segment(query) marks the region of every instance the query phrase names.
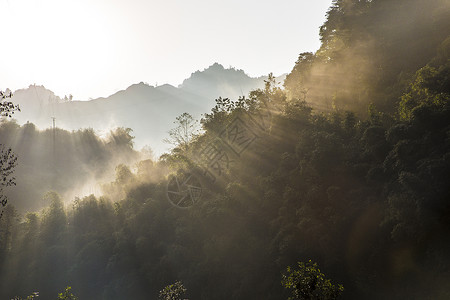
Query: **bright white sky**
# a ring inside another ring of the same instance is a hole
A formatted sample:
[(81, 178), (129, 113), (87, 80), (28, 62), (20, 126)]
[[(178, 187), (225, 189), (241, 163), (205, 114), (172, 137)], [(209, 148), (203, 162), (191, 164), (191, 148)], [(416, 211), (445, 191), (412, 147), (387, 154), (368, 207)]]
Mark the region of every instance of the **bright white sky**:
[(331, 0), (118, 0), (0, 0), (1, 23), (0, 28), (0, 90), (9, 88), (13, 91), (34, 84), (43, 85), (60, 96), (72, 94), (76, 100), (107, 96), (132, 84), (144, 81), (151, 85), (169, 83), (176, 86), (196, 70), (202, 70), (215, 62), (241, 69), (251, 76), (267, 75), (270, 71), (277, 75), (290, 72), (301, 51), (316, 51), (319, 47), (319, 26), (323, 24)]

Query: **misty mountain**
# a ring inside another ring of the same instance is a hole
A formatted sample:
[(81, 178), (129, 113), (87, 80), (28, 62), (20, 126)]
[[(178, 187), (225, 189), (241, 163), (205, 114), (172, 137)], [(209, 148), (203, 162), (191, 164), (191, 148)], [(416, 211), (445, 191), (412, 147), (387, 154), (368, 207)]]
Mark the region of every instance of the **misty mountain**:
[[(240, 96), (247, 96), (248, 93), (256, 87), (261, 88), (263, 87), (263, 82), (268, 76), (263, 76), (255, 78), (250, 77), (242, 70), (238, 70), (232, 67), (225, 69), (222, 65), (215, 63), (205, 70), (192, 73), (190, 77), (182, 82), (179, 88), (205, 98), (224, 96), (229, 98), (236, 99)], [(279, 81), (284, 81), (284, 76), (280, 76)]]
[[(112, 128), (119, 127), (133, 128), (136, 149), (146, 145), (150, 146), (156, 154), (160, 154), (169, 148), (162, 142), (171, 128), (176, 117), (184, 112), (188, 112), (198, 119), (215, 105), (215, 98), (222, 97), (236, 99), (240, 96), (246, 96), (252, 90), (263, 87), (266, 76), (255, 78), (249, 77), (244, 71), (231, 68), (226, 69), (221, 65), (216, 63), (202, 71), (196, 71), (178, 87), (167, 84), (159, 86), (152, 86), (142, 82), (129, 87), (105, 98), (99, 98), (86, 101), (68, 101), (57, 96), (51, 91), (42, 86), (31, 85), (26, 89), (17, 90), (14, 94), (14, 102), (20, 105), (22, 111), (14, 116), (20, 125), (30, 121), (42, 129), (51, 127), (54, 118), (57, 127), (68, 130), (76, 130), (82, 128), (92, 128), (101, 135), (107, 134)], [(277, 78), (280, 83), (284, 80), (284, 76)]]

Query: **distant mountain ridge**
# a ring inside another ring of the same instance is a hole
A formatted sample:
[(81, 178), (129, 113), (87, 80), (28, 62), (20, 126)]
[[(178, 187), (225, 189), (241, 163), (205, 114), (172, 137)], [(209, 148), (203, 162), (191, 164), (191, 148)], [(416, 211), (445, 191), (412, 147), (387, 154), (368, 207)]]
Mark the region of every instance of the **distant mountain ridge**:
[(223, 96), (231, 98), (237, 98), (240, 96), (246, 96), (255, 86), (262, 87), (261, 82), (268, 77), (264, 76), (254, 78), (250, 77), (242, 70), (237, 70), (233, 68), (226, 69), (221, 65), (216, 63), (202, 71), (198, 71), (191, 74), (191, 76), (183, 81), (179, 88), (204, 96), (216, 95), (217, 96)]
[[(131, 127), (135, 136), (135, 143), (137, 150), (148, 144), (157, 154), (161, 154), (169, 148), (162, 141), (173, 126), (173, 122), (177, 116), (184, 112), (188, 112), (198, 119), (205, 113), (209, 112), (215, 104), (215, 99), (222, 97), (236, 99), (241, 96), (248, 96), (249, 91), (264, 87), (264, 81), (268, 76), (252, 78), (243, 71), (232, 68), (225, 69), (222, 65), (216, 63), (201, 71), (197, 71), (193, 73), (177, 87), (167, 84), (156, 86), (152, 86), (142, 82), (130, 86), (107, 97), (102, 97), (86, 101), (66, 101), (43, 86), (31, 85), (26, 89), (17, 90), (14, 94), (13, 101), (21, 106), (21, 111), (14, 116), (20, 125), (30, 121), (42, 129), (52, 126), (52, 117), (56, 118), (56, 126), (69, 130), (75, 130), (81, 128), (92, 128), (101, 134), (106, 132), (115, 127)], [(284, 82), (285, 75), (276, 78), (280, 82)]]

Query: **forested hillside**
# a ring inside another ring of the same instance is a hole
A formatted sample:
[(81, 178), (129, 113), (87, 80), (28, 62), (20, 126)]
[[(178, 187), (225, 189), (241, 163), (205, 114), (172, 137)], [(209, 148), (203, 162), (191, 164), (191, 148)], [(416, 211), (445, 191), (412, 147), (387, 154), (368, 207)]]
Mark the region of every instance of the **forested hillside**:
[[(94, 192), (96, 186), (102, 182), (109, 180), (113, 177), (114, 169), (119, 163), (131, 164), (139, 160), (142, 155), (133, 149), (133, 140), (132, 131), (128, 128), (117, 128), (111, 131), (103, 138), (99, 137), (92, 128), (75, 131), (71, 132), (57, 128), (40, 131), (31, 122), (21, 126), (11, 121), (5, 121), (0, 124), (0, 139), (3, 145), (8, 145), (19, 159), (14, 174), (16, 180), (17, 188), (8, 188), (5, 192), (18, 211), (22, 212), (38, 210), (49, 204), (42, 200), (47, 191), (54, 190), (61, 194), (71, 198), (75, 195), (86, 195)], [(101, 188), (97, 188), (99, 193)]]
[(320, 29), (321, 47), (316, 53), (302, 53), (284, 85), (291, 97), (303, 97), (307, 93), (307, 101), (312, 103), (317, 108), (329, 111), (336, 108), (355, 111), (362, 115), (366, 113), (368, 103), (374, 103), (379, 110), (393, 114), (401, 97), (415, 72), (426, 65), (436, 54), (437, 49), (449, 35), (450, 21), (449, 3), (445, 0), (403, 0), (387, 1), (383, 0), (367, 1), (344, 0), (346, 1), (334, 1), (327, 15), (327, 19)]
[[(201, 121), (203, 133), (195, 135), (188, 117), (180, 117), (177, 124), (183, 129), (177, 146), (156, 160), (145, 159), (133, 165), (118, 164), (114, 180), (103, 186), (103, 196), (65, 199), (53, 191), (43, 198), (48, 204), (45, 209), (19, 216), (12, 204), (8, 205), (0, 224), (0, 298), (9, 299), (16, 295), (26, 296), (37, 290), (43, 299), (49, 299), (69, 285), (80, 299), (156, 299), (164, 287), (180, 280), (186, 288), (187, 299), (287, 299), (292, 293), (280, 284), (287, 267), (311, 260), (334, 282), (345, 286), (341, 299), (450, 299), (450, 4), (443, 0), (375, 0), (369, 1), (335, 0), (329, 11), (327, 20), (321, 29), (322, 46), (317, 53), (303, 53), (284, 83), (284, 89), (277, 87), (271, 75), (264, 87), (238, 99), (219, 98), (210, 112)], [(97, 141), (96, 135), (80, 131), (71, 135), (88, 135)], [(27, 130), (12, 123), (5, 123), (16, 130)]]
[[(20, 105), (22, 113), (13, 115), (20, 126), (30, 121), (40, 130), (50, 127), (54, 117), (58, 127), (69, 131), (84, 128), (93, 128), (97, 132), (107, 133), (113, 127), (133, 128), (135, 148), (139, 150), (145, 146), (149, 146), (159, 155), (169, 148), (162, 142), (176, 117), (184, 112), (188, 112), (196, 118), (209, 111), (214, 102), (215, 98), (226, 95), (227, 97), (234, 98), (248, 94), (251, 90), (263, 87), (266, 76), (255, 78), (250, 77), (241, 70), (230, 68), (226, 69), (221, 65), (216, 63), (203, 70), (194, 72), (177, 87), (167, 84), (153, 86), (143, 82), (132, 85), (111, 95), (86, 101), (79, 101), (71, 96), (62, 99), (43, 86), (31, 85), (26, 89), (17, 90), (14, 94), (14, 103)], [(286, 76), (281, 76), (279, 82)]]

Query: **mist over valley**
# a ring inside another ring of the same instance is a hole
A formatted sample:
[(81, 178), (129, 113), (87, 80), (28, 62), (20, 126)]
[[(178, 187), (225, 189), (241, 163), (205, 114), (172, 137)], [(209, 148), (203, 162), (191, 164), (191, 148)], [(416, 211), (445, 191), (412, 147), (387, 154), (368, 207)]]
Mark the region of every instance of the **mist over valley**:
[[(61, 37), (82, 35), (91, 38), (92, 48), (76, 42), (47, 61), (51, 72), (62, 62), (89, 62), (89, 72), (74, 82), (53, 79), (46, 68), (37, 68), (27, 56), (21, 66), (32, 66), (28, 70), (4, 68), (11, 83), (18, 84), (18, 73), (46, 75), (45, 85), (34, 84), (16, 91), (0, 88), (0, 299), (155, 299), (164, 300), (209, 299), (326, 300), (349, 299), (450, 299), (450, 4), (448, 0), (331, 0), (316, 33), (320, 45), (312, 51), (301, 45), (320, 1), (258, 2), (257, 6), (234, 1), (154, 2), (65, 2), (71, 10), (43, 0), (44, 8), (67, 13), (81, 12), (87, 23), (59, 23), (60, 27), (50, 26), (41, 36)], [(97, 79), (98, 88), (117, 88), (117, 74), (128, 80), (155, 68), (162, 76), (182, 74), (185, 66), (229, 58), (253, 69), (284, 69), (293, 47), (296, 53), (286, 74), (252, 77), (242, 70), (215, 64), (192, 73), (180, 85), (136, 83), (109, 96), (81, 101), (71, 95), (57, 95), (50, 89), (81, 85), (93, 92), (92, 75), (111, 73)], [(50, 57), (38, 47), (30, 56)], [(171, 65), (157, 69), (170, 56)], [(116, 60), (119, 51), (128, 54)]]

